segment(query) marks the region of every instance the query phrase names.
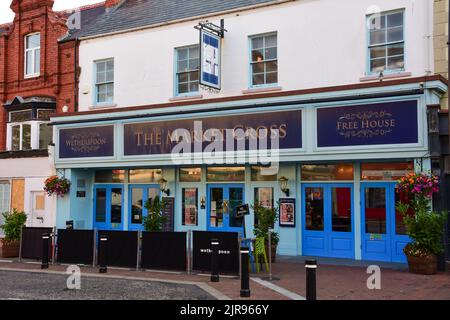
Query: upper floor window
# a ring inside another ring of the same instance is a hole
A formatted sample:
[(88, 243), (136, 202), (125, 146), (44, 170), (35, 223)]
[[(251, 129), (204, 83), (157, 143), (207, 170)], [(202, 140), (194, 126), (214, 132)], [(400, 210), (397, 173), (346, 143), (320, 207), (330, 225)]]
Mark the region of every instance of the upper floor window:
[(176, 95), (180, 95), (192, 93), (197, 93), (199, 90), (199, 45), (189, 47), (181, 48), (176, 49), (176, 62), (177, 60), (176, 69)]
[(268, 35), (255, 36), (251, 37), (251, 61), (250, 65), (251, 71), (251, 87), (278, 84), (278, 70), (277, 47), (277, 34), (266, 34)]
[(49, 144), (52, 142), (52, 127), (47, 123), (35, 121), (27, 121), (29, 122), (17, 123), (12, 123), (8, 124), (9, 144), (9, 150), (14, 151), (22, 151), (40, 149), (47, 149)]
[(13, 151), (26, 150), (30, 150), (31, 148), (31, 124), (27, 124), (23, 123), (25, 124), (13, 124), (11, 127), (11, 150)]
[(25, 77), (38, 76), (40, 73), (40, 33), (35, 33), (37, 34), (32, 34), (25, 37)]
[(405, 66), (404, 49), (405, 49), (404, 32), (404, 11), (398, 12), (393, 12), (374, 15), (369, 17), (369, 69), (370, 73), (375, 74), (382, 72), (388, 72), (403, 71)]
[(96, 96), (95, 100), (96, 104), (102, 104), (113, 103), (114, 95), (114, 59), (104, 60), (95, 62), (95, 71), (96, 75), (95, 90)]

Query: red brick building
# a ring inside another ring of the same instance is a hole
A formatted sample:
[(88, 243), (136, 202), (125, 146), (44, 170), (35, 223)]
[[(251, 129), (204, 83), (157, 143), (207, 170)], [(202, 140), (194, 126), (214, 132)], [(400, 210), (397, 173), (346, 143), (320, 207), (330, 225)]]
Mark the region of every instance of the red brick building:
[(77, 110), (77, 87), (76, 83), (77, 47), (76, 33), (105, 11), (103, 3), (96, 5), (79, 8), (72, 11), (56, 12), (52, 10), (54, 0), (13, 0), (10, 6), (15, 15), (14, 19), (11, 23), (0, 25), (0, 212), (8, 211), (13, 208), (25, 211), (29, 216), (28, 225), (39, 226), (53, 225), (53, 221), (54, 199), (47, 197), (42, 188), (44, 179), (55, 172), (49, 157), (48, 145), (52, 143), (52, 127), (47, 125), (50, 114)]

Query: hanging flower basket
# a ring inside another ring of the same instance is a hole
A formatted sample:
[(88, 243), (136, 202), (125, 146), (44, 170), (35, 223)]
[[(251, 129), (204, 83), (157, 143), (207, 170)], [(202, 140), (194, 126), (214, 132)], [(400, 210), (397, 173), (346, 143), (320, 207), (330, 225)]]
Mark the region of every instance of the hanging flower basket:
[(45, 182), (44, 190), (46, 191), (49, 196), (56, 195), (62, 197), (70, 191), (70, 184), (71, 184), (69, 180), (65, 178), (61, 178), (55, 175), (48, 178)]

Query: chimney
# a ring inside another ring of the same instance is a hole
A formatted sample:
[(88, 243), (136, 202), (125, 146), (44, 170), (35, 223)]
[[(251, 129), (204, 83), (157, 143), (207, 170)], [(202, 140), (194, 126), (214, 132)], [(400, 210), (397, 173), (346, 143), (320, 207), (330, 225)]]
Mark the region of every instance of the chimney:
[(125, 0), (106, 0), (105, 3), (105, 7), (107, 12), (108, 12), (113, 9), (117, 7), (122, 4)]

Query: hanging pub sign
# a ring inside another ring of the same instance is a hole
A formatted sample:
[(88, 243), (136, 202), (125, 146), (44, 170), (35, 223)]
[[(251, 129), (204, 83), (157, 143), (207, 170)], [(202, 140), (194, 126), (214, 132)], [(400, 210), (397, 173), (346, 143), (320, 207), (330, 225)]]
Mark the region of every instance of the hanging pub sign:
[(418, 121), (418, 100), (410, 100), (408, 101), (401, 101), (337, 107), (326, 107), (317, 109), (317, 138), (318, 147), (364, 146), (371, 145), (415, 144), (419, 142), (418, 138), (419, 134)]
[(220, 27), (211, 23), (198, 23), (200, 24), (194, 27), (200, 31), (200, 84), (204, 86), (219, 90), (221, 89), (221, 42), (225, 32), (223, 19)]
[(235, 217), (238, 218), (242, 218), (246, 215), (248, 215), (250, 214), (249, 210), (249, 206), (248, 204), (245, 204), (237, 206), (235, 210), (236, 210)]

